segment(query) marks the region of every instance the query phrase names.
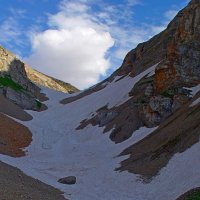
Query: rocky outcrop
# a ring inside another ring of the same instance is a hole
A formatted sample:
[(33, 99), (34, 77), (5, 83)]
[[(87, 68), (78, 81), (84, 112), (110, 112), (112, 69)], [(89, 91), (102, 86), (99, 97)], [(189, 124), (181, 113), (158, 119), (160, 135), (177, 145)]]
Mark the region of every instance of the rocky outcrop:
[(109, 109), (105, 106), (96, 111), (96, 114), (92, 113), (90, 118), (88, 119), (83, 120), (77, 128), (79, 130), (85, 128), (87, 125), (92, 124), (93, 126), (97, 125), (101, 127), (104, 127), (104, 133), (111, 131), (110, 135), (110, 139), (116, 143), (120, 143), (129, 138), (132, 136), (133, 132), (143, 125), (139, 117), (139, 113), (137, 108), (135, 107), (133, 102), (131, 98), (130, 100), (125, 103), (120, 105), (120, 106)]
[(14, 103), (25, 109), (37, 109), (36, 101), (34, 97), (30, 95), (28, 95), (22, 92), (16, 91), (8, 87), (5, 92), (6, 98), (7, 98), (13, 102)]
[[(130, 155), (130, 157), (125, 160), (121, 162), (121, 166), (117, 170), (123, 171), (126, 170), (132, 173), (141, 175), (144, 181), (150, 181), (153, 177), (159, 173), (160, 169), (166, 166), (170, 159), (177, 153), (181, 153), (185, 151), (193, 145), (199, 142), (199, 138), (200, 134), (199, 130), (200, 126), (199, 122), (200, 120), (200, 104), (196, 105), (193, 107), (190, 106), (193, 100), (186, 104), (180, 109), (175, 113), (169, 117), (153, 132), (150, 135), (136, 143), (125, 149), (119, 156)], [(199, 94), (195, 99), (198, 98)]]
[(22, 121), (28, 121), (33, 119), (33, 117), (20, 107), (7, 99), (6, 97), (5, 99), (5, 96), (0, 94), (0, 112), (12, 117), (18, 119)]
[(24, 88), (24, 89), (33, 94), (36, 96), (40, 91), (39, 87), (38, 87), (30, 81), (27, 77), (27, 75), (25, 69), (25, 64), (19, 60), (16, 56), (2, 47), (0, 47), (0, 76), (9, 75), (12, 80)]
[(174, 30), (173, 37), (171, 41), (167, 44), (166, 59), (161, 63), (159, 65), (156, 70), (155, 79), (155, 89), (157, 93), (162, 92), (173, 85), (184, 86), (188, 85), (189, 86), (193, 86), (200, 83), (200, 43), (199, 45), (200, 37), (199, 33), (200, 27), (200, 2), (195, 0), (190, 2), (188, 7), (181, 11), (173, 21), (169, 25), (167, 30)]
[(24, 109), (31, 110), (43, 110), (47, 108), (40, 102), (48, 99), (39, 91), (41, 90), (37, 85), (44, 86), (55, 90), (69, 93), (73, 93), (79, 91), (78, 89), (71, 85), (62, 81), (56, 79), (48, 76), (37, 71), (31, 68), (20, 60), (13, 54), (2, 47), (0, 47), (0, 94), (2, 94), (8, 99), (17, 105)]
[(0, 93), (6, 97), (8, 99), (17, 105), (24, 109), (34, 110), (38, 110), (42, 107), (42, 103), (39, 100), (41, 96), (40, 89), (40, 88), (30, 81), (27, 76), (24, 63), (17, 59), (15, 55), (9, 52), (5, 49), (2, 47), (0, 47)]

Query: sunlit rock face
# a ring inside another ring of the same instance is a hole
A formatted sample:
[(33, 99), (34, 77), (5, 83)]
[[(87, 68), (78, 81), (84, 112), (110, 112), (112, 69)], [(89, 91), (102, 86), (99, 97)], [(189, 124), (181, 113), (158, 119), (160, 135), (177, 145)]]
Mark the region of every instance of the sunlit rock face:
[(0, 47), (0, 80), (1, 94), (3, 94), (6, 98), (19, 106), (24, 109), (36, 110), (39, 109), (37, 104), (37, 100), (39, 96), (40, 92), (40, 88), (35, 85), (35, 84), (31, 82), (27, 76), (25, 69), (25, 66), (23, 62), (16, 58), (16, 56), (2, 47)]

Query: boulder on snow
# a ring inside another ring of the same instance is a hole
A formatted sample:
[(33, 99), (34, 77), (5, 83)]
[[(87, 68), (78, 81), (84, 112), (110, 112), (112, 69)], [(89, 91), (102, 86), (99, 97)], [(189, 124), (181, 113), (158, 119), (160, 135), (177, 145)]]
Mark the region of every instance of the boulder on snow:
[(59, 183), (71, 185), (76, 183), (76, 177), (74, 176), (67, 176), (69, 177), (65, 177), (58, 180)]

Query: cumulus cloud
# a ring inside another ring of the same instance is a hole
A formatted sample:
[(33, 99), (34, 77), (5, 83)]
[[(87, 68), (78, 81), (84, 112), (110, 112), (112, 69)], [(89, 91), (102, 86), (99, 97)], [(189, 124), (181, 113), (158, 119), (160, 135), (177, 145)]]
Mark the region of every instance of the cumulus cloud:
[[(112, 71), (119, 67), (127, 51), (133, 48), (137, 44), (147, 38), (146, 30), (130, 26), (133, 14), (132, 6), (141, 3), (137, 0), (127, 0), (125, 4), (115, 4), (117, 5), (108, 4), (99, 0), (99, 4), (95, 4), (89, 0), (74, 0), (76, 1), (63, 0), (59, 6), (60, 11), (53, 15), (49, 15), (48, 21), (49, 29), (42, 32), (31, 32), (32, 49), (32, 53), (29, 57), (25, 59), (31, 66), (42, 72), (71, 83), (82, 89), (94, 84), (98, 82), (102, 76), (105, 76), (108, 70)], [(108, 58), (108, 51), (112, 46), (112, 56)], [(92, 6), (98, 7), (95, 12)]]
[(32, 54), (26, 60), (30, 65), (47, 74), (71, 83), (81, 89), (85, 88), (98, 82), (101, 75), (104, 75), (110, 66), (109, 59), (105, 57), (108, 49), (114, 45), (114, 41), (110, 34), (99, 24), (90, 19), (88, 12), (89, 7), (87, 5), (80, 3), (75, 3), (64, 0), (60, 6), (60, 11), (54, 15), (50, 15), (48, 23), (51, 28), (43, 32), (35, 33), (32, 34)]
[(108, 71), (110, 73), (120, 66), (123, 59), (127, 52), (135, 47), (139, 43), (149, 39), (149, 38), (165, 29), (168, 23), (174, 16), (178, 12), (175, 10), (170, 10), (163, 14), (163, 20), (158, 25), (152, 24), (138, 24), (134, 22), (134, 11), (133, 6), (140, 4), (142, 5), (142, 0), (126, 0), (120, 4), (113, 4), (100, 0), (96, 0), (95, 3), (91, 0), (62, 0), (59, 6), (59, 10), (56, 14), (48, 16), (48, 29), (44, 31), (32, 31), (31, 33), (32, 53), (26, 60), (30, 65), (47, 74), (71, 83), (82, 89), (92, 85), (98, 82), (102, 76), (105, 76)]

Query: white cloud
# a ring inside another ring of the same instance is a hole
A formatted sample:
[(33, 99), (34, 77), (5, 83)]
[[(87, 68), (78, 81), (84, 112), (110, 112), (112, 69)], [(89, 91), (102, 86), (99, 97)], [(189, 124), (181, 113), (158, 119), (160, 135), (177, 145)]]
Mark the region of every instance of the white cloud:
[(133, 6), (139, 4), (141, 4), (141, 1), (139, 0), (127, 0), (128, 4), (129, 5)]
[[(59, 6), (59, 12), (53, 15), (49, 15), (48, 20), (49, 29), (42, 32), (31, 32), (31, 38), (33, 51), (29, 58), (25, 60), (30, 64), (40, 71), (63, 80), (69, 82), (82, 89), (98, 82), (100, 77), (105, 75), (108, 70), (112, 71), (118, 68), (127, 52), (137, 46), (137, 44), (149, 39), (149, 38), (165, 29), (168, 23), (174, 16), (178, 12), (175, 10), (170, 10), (163, 14), (163, 20), (158, 25), (152, 24), (140, 24), (136, 25), (134, 21), (134, 12), (133, 5), (142, 4), (142, 0), (124, 0), (124, 4), (110, 4), (105, 1), (100, 0), (96, 0), (95, 3), (91, 0), (63, 0)], [(107, 55), (108, 51), (110, 56), (108, 59)], [(112, 47), (111, 51), (108, 50)]]
[(166, 12), (165, 12), (164, 16), (165, 16), (168, 21), (169, 19), (169, 21), (175, 17), (178, 12), (178, 10), (176, 10), (172, 9), (174, 10), (169, 10)]
[(90, 16), (87, 12), (88, 6), (78, 3), (71, 3), (64, 1), (61, 5), (61, 10), (57, 14), (49, 16), (49, 26), (54, 27), (42, 32), (32, 34), (32, 41), (33, 53), (26, 60), (30, 65), (47, 74), (63, 80), (72, 84), (82, 89), (98, 82), (101, 75), (104, 75), (110, 66), (109, 59), (105, 58), (107, 50), (114, 44), (114, 40), (108, 32), (104, 30), (103, 26), (91, 20)]
[(0, 44), (4, 46), (6, 48), (11, 50), (16, 53), (14, 54), (22, 55), (21, 53), (21, 49), (26, 43), (25, 34), (24, 34), (25, 32), (22, 27), (21, 23), (19, 23), (19, 20), (25, 17), (26, 11), (26, 10), (19, 9), (15, 9), (11, 7), (11, 8), (8, 9), (8, 13), (9, 11), (10, 15), (4, 18), (5, 19), (0, 22)]
[[(30, 65), (35, 67), (38, 70), (50, 75), (71, 83), (80, 88), (85, 88), (98, 82), (101, 76), (105, 76), (108, 69), (118, 67), (128, 50), (132, 49), (137, 43), (144, 41), (145, 36), (144, 31), (133, 27), (130, 28), (131, 21), (130, 21), (133, 15), (132, 6), (138, 4), (139, 0), (128, 0), (126, 5), (122, 4), (114, 5), (107, 4), (99, 0), (99, 10), (94, 12), (92, 9), (93, 3), (89, 0), (77, 0), (73, 1), (67, 0), (63, 0), (59, 6), (60, 10), (57, 14), (49, 15), (48, 24), (50, 28), (43, 32), (35, 33), (31, 33), (33, 52), (26, 60)], [(114, 40), (116, 45), (113, 48), (111, 61), (106, 55), (110, 47), (114, 46)], [(118, 66), (112, 66), (111, 64), (116, 58), (119, 62)]]

